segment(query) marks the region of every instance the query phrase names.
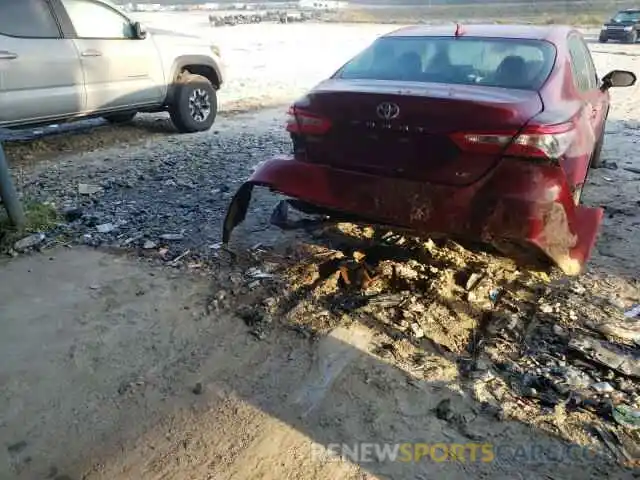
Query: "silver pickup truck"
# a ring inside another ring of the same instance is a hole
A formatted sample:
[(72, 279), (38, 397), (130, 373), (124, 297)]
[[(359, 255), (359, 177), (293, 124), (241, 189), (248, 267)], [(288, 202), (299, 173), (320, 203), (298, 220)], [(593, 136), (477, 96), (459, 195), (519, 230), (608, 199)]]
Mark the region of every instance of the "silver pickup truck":
[(27, 127), (91, 117), (103, 117), (113, 123), (128, 122), (139, 112), (168, 111), (173, 123), (180, 132), (207, 131), (214, 123), (217, 111), (217, 92), (224, 81), (219, 49), (204, 39), (170, 32), (143, 28), (141, 24), (131, 19), (114, 5), (104, 0), (0, 0), (0, 128)]

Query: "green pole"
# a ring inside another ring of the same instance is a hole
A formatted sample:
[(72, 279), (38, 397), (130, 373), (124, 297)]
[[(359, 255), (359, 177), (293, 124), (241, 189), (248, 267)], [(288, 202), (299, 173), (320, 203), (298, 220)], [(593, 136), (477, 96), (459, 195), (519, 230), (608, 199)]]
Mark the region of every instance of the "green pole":
[(0, 140), (0, 198), (7, 212), (9, 219), (14, 226), (21, 227), (25, 225), (25, 214), (13, 183), (2, 145)]

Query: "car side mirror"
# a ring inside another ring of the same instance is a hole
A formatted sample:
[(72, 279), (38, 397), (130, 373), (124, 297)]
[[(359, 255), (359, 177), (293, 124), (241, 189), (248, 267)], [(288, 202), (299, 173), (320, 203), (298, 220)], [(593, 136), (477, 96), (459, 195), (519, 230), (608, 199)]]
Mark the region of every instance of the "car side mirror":
[(136, 22), (133, 24), (134, 34), (136, 39), (145, 39), (147, 35), (146, 31), (140, 22)]
[(636, 75), (629, 71), (617, 70), (613, 70), (603, 77), (601, 86), (601, 90), (605, 91), (613, 87), (628, 87), (633, 86), (636, 82)]

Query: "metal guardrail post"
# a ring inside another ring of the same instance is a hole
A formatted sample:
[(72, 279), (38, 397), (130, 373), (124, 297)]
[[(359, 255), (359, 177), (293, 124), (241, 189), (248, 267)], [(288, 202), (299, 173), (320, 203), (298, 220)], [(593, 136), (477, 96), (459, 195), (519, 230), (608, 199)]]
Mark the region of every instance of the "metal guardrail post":
[(9, 219), (14, 226), (18, 227), (22, 227), (26, 222), (24, 211), (20, 202), (15, 188), (13, 184), (1, 141), (0, 142), (0, 198), (7, 212)]

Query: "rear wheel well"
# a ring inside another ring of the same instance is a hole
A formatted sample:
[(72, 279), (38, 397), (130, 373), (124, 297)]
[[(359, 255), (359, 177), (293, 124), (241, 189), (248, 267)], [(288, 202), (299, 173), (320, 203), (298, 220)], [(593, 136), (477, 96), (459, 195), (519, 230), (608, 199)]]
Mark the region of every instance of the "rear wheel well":
[(183, 73), (187, 72), (196, 75), (200, 75), (208, 79), (216, 90), (220, 88), (220, 80), (214, 68), (210, 66), (194, 64), (195, 65), (186, 65), (182, 67), (178, 73), (178, 76)]

